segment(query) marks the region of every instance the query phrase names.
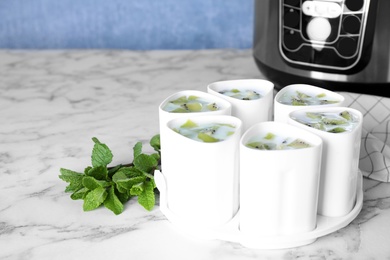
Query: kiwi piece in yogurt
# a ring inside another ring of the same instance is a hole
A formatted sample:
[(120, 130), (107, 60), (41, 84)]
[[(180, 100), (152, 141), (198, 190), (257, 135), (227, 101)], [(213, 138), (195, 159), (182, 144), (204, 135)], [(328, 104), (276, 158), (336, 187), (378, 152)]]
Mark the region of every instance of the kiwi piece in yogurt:
[(264, 150), (284, 150), (299, 149), (311, 147), (309, 143), (299, 138), (287, 137), (268, 132), (264, 135), (257, 135), (250, 138), (246, 144), (247, 147), (255, 149)]
[(209, 143), (218, 142), (225, 140), (235, 133), (236, 128), (233, 124), (213, 123), (196, 123), (190, 119), (181, 125), (171, 127), (174, 131), (186, 137), (197, 141)]
[(340, 112), (308, 112), (304, 113), (300, 116), (293, 117), (294, 120), (301, 123), (313, 128), (331, 133), (342, 133), (348, 131), (352, 131), (357, 124), (359, 119), (350, 112), (345, 110)]
[(232, 88), (234, 89), (220, 91), (219, 93), (236, 99), (243, 100), (253, 100), (258, 99), (262, 97), (261, 94), (253, 90), (247, 89), (240, 90), (235, 88)]
[(216, 103), (194, 95), (191, 95), (187, 96), (181, 96), (177, 98), (166, 103), (162, 110), (173, 113), (187, 113), (200, 112), (215, 111), (220, 109), (220, 108)]
[(289, 105), (298, 106), (307, 106), (320, 105), (333, 104), (339, 102), (339, 100), (335, 100), (328, 97), (325, 93), (321, 93), (316, 95), (309, 94), (302, 91), (287, 91), (287, 92), (283, 94), (279, 100), (280, 103)]
[(297, 149), (306, 148), (311, 146), (310, 144), (305, 141), (304, 141), (300, 139), (295, 139), (294, 141), (290, 142), (287, 146)]

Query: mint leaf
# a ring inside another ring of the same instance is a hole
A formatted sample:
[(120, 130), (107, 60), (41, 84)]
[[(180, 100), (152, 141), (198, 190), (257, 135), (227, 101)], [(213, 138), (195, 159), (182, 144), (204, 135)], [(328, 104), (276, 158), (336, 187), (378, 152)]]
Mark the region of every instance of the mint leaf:
[(115, 184), (115, 186), (119, 193), (124, 194), (128, 194), (128, 190), (120, 185), (121, 184)]
[(143, 206), (146, 210), (151, 211), (153, 208), (155, 204), (154, 185), (152, 181), (145, 181), (144, 185), (144, 189), (142, 193), (138, 196), (138, 203)]
[(154, 136), (153, 136), (150, 141), (151, 148), (152, 147), (153, 147), (155, 151), (160, 152), (161, 148), (160, 139), (160, 135), (158, 134)]
[(149, 180), (152, 182), (153, 186), (153, 188), (156, 188), (157, 187), (155, 182), (154, 179)]
[(83, 174), (70, 170), (62, 168), (60, 170), (61, 175), (59, 175), (59, 178), (67, 182), (71, 182), (76, 181), (81, 177), (82, 179)]
[(121, 171), (118, 171), (113, 175), (112, 180), (116, 183), (127, 180), (128, 178), (128, 177), (123, 170), (119, 170)]
[(106, 166), (98, 166), (96, 167), (90, 168), (86, 175), (90, 176), (98, 180), (107, 180), (108, 178), (108, 172)]
[(117, 185), (118, 191), (122, 192), (123, 189), (129, 191), (133, 185), (144, 181), (147, 178), (143, 175), (134, 177), (128, 177), (124, 171), (121, 170), (114, 174), (112, 179)]
[(84, 176), (83, 174), (66, 169), (62, 168), (60, 170), (61, 175), (60, 173), (59, 177), (60, 179), (70, 184), (66, 187), (65, 192), (74, 192), (82, 188), (82, 180)]
[(133, 157), (135, 158), (141, 154), (142, 152), (142, 143), (140, 142), (138, 142), (134, 145), (133, 150)]
[(141, 154), (135, 158), (134, 159), (133, 163), (136, 168), (144, 172), (148, 173), (152, 171), (153, 169), (157, 167), (158, 163), (158, 162), (153, 156), (145, 154)]
[(103, 166), (105, 167), (110, 163), (111, 163), (113, 156), (110, 149), (106, 145), (102, 143), (95, 137), (91, 138), (95, 143), (93, 149), (91, 158), (92, 160), (92, 166), (95, 167)]
[(91, 156), (92, 166), (88, 166), (84, 169), (84, 173), (80, 173), (66, 169), (61, 168), (59, 178), (70, 184), (65, 189), (66, 192), (72, 192), (71, 199), (75, 200), (84, 199), (83, 210), (88, 211), (95, 209), (103, 204), (116, 214), (122, 213), (124, 209), (123, 203), (127, 202), (133, 196), (138, 196), (138, 203), (148, 210), (153, 209), (155, 202), (155, 197), (154, 190), (156, 186), (154, 181), (153, 170), (160, 168), (160, 150), (161, 148), (159, 135), (155, 135), (149, 142), (156, 152), (149, 155), (142, 153), (142, 142), (137, 142), (133, 148), (134, 159), (132, 163), (106, 168), (112, 161), (113, 156), (111, 151), (106, 145), (102, 143), (95, 137), (92, 138), (94, 145)]
[(149, 155), (155, 158), (157, 162), (158, 161), (159, 161), (161, 157), (160, 154), (156, 153), (152, 153), (154, 154)]
[(131, 178), (132, 177), (142, 176), (143, 175), (142, 171), (141, 171), (134, 167), (124, 167), (122, 168), (116, 172), (119, 172), (124, 173), (127, 177)]
[(123, 193), (117, 192), (117, 189), (115, 193), (118, 198), (123, 204), (128, 201), (131, 197), (127, 192)]
[(93, 190), (99, 187), (106, 187), (110, 186), (110, 183), (106, 181), (101, 181), (89, 176), (87, 176), (83, 178), (82, 182), (83, 186), (89, 189), (89, 190)]
[(88, 188), (83, 187), (83, 188), (80, 189), (76, 191), (70, 196), (71, 198), (71, 199), (75, 200), (84, 199), (84, 198), (89, 191)]
[(122, 167), (121, 163), (120, 165), (118, 165), (112, 168), (108, 169), (108, 177), (111, 178), (112, 178), (112, 176)]
[(86, 195), (84, 199), (83, 210), (85, 211), (89, 211), (93, 210), (97, 208), (103, 203), (107, 196), (107, 192), (106, 192), (105, 188), (99, 187), (91, 191)]
[(96, 182), (98, 181), (94, 178), (89, 176), (85, 176), (87, 177), (84, 177), (82, 181), (83, 185), (83, 186), (89, 190), (94, 190), (95, 188), (102, 187)]
[(108, 190), (108, 194), (105, 200), (104, 201), (104, 206), (112, 211), (117, 215), (123, 212), (124, 206), (116, 195), (115, 193), (114, 186), (110, 186), (112, 187)]
[(133, 187), (133, 185), (140, 183), (141, 183), (146, 180), (146, 177), (144, 176), (137, 176), (139, 177), (134, 177), (130, 178), (126, 181), (124, 182), (120, 182), (120, 185), (126, 189), (129, 190)]
[(87, 173), (93, 168), (90, 166), (86, 167), (84, 170), (84, 174), (87, 175)]
[(142, 193), (144, 190), (144, 184), (142, 181), (141, 183), (135, 184), (132, 186), (129, 193), (130, 193), (130, 195), (138, 196), (138, 195), (142, 194)]

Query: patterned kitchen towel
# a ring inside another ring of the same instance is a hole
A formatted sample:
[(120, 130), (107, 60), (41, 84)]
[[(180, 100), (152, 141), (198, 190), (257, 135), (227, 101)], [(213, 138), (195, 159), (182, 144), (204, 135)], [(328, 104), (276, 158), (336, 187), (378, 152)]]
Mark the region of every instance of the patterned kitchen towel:
[(365, 177), (384, 182), (390, 182), (390, 98), (361, 94), (342, 92), (339, 93), (344, 96), (346, 101), (346, 106), (359, 110), (364, 116), (363, 122), (362, 141), (361, 146), (359, 167)]

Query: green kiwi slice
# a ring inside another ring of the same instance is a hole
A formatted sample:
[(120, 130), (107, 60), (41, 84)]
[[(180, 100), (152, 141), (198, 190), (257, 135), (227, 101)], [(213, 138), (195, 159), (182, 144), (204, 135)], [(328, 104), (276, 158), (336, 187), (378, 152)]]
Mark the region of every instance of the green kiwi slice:
[(344, 111), (340, 113), (340, 116), (344, 118), (349, 121), (352, 119), (351, 115), (348, 111)]
[(171, 111), (173, 113), (185, 113), (189, 111), (187, 110), (186, 109), (182, 107), (179, 107)]
[(331, 104), (337, 103), (340, 101), (326, 100), (320, 100), (320, 104), (322, 105)]
[(267, 144), (260, 142), (250, 142), (252, 143), (247, 143), (246, 146), (250, 148), (258, 149), (263, 150), (271, 150), (271, 147)]
[(250, 91), (249, 94), (249, 98), (251, 99), (255, 99), (260, 97), (260, 94), (255, 91)]
[(297, 95), (298, 98), (302, 100), (302, 99), (306, 99), (311, 97), (310, 96), (306, 94), (299, 91), (296, 91)]
[(215, 103), (211, 103), (207, 105), (208, 110), (213, 111), (215, 111), (219, 109), (218, 105)]
[(171, 100), (170, 103), (177, 104), (185, 104), (183, 103), (187, 102), (187, 98), (186, 96), (182, 96), (174, 100)]
[(182, 125), (181, 124), (181, 128), (193, 128), (198, 126), (196, 123), (189, 119)]
[(346, 131), (346, 129), (341, 127), (336, 127), (328, 131), (330, 133), (341, 133)]
[(298, 139), (295, 140), (287, 145), (287, 146), (298, 149), (303, 148), (311, 147), (309, 146), (311, 145), (302, 140), (298, 138)]
[(199, 97), (192, 95), (191, 94), (188, 98), (189, 101), (197, 100)]
[(214, 126), (206, 128), (201, 131), (202, 132), (209, 135), (212, 135), (218, 130), (219, 126)]
[(192, 112), (200, 112), (202, 109), (202, 104), (197, 102), (193, 103), (187, 103), (185, 104), (187, 109)]
[(264, 137), (264, 139), (269, 140), (271, 140), (275, 138), (275, 135), (274, 134), (269, 132), (270, 133), (266, 133), (268, 134)]
[(324, 124), (329, 125), (341, 125), (347, 123), (345, 119), (337, 119), (327, 118), (323, 118), (322, 121)]
[(295, 98), (293, 98), (292, 101), (292, 105), (295, 106), (305, 106), (306, 104), (305, 102), (299, 99)]
[(323, 116), (319, 113), (310, 112), (306, 112), (306, 116), (309, 118), (314, 119), (321, 119), (322, 117)]
[(217, 142), (220, 140), (216, 138), (215, 138), (208, 134), (203, 132), (199, 132), (201, 133), (198, 133), (198, 138), (204, 142), (208, 143)]

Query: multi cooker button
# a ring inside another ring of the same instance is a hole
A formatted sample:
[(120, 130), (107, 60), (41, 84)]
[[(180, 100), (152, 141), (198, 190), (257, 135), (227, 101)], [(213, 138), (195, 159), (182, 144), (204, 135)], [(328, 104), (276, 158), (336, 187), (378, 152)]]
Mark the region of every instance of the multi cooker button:
[(342, 11), (342, 9), (340, 5), (335, 3), (329, 3), (328, 6), (327, 13), (328, 11), (329, 18), (335, 18), (341, 15)]
[(319, 16), (320, 14), (320, 16), (325, 14), (327, 12), (327, 8), (326, 6), (321, 4), (322, 5), (316, 5), (315, 7), (315, 11)]
[(356, 39), (355, 39), (351, 37), (342, 37), (338, 42), (337, 46), (337, 50), (342, 56), (349, 57), (353, 56), (356, 52), (358, 43), (357, 43)]
[(345, 3), (345, 4), (350, 11), (357, 11), (361, 10), (364, 4), (364, 0), (346, 0)]
[(342, 26), (343, 30), (347, 33), (354, 34), (359, 33), (360, 27), (360, 19), (357, 17), (353, 15), (349, 15), (351, 16), (347, 16), (343, 19)]
[(307, 34), (311, 40), (318, 41), (324, 41), (330, 36), (332, 28), (328, 20), (328, 19), (321, 17), (314, 17), (308, 24), (306, 30)]
[(285, 9), (284, 21), (284, 25), (288, 27), (295, 28), (299, 28), (300, 16), (299, 12), (291, 8), (289, 9)]
[(305, 1), (302, 5), (302, 9), (304, 14), (308, 16), (319, 17), (317, 16), (328, 18), (335, 18), (341, 15), (342, 11), (342, 10), (341, 6), (337, 3), (333, 2), (313, 1)]
[(299, 32), (296, 32), (292, 30), (285, 30), (284, 35), (284, 43), (285, 47), (291, 50), (295, 50), (299, 47), (300, 47), (302, 43), (302, 39)]

